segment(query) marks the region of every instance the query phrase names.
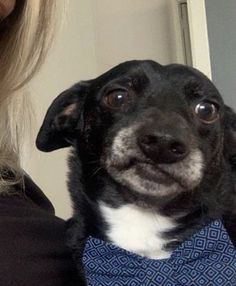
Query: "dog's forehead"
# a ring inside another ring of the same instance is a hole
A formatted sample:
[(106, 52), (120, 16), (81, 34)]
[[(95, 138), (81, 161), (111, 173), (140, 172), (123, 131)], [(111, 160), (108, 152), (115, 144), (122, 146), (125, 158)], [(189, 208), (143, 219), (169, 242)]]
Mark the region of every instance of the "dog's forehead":
[(178, 64), (173, 64), (165, 66), (151, 60), (135, 60), (122, 63), (118, 65), (96, 78), (90, 81), (90, 99), (100, 100), (103, 93), (114, 88), (118, 88), (123, 86), (127, 88), (131, 87), (141, 94), (144, 90), (147, 98), (149, 93), (151, 97), (155, 96), (156, 99), (165, 98), (162, 100), (167, 100), (166, 97), (177, 100), (177, 98), (185, 100), (186, 90), (188, 90), (188, 94), (197, 92), (207, 98), (214, 97), (219, 101), (223, 103), (222, 99), (218, 91), (211, 81), (203, 74), (199, 71), (193, 68)]
[(120, 64), (111, 69), (98, 77), (92, 81), (92, 85), (95, 87), (96, 86), (101, 87), (112, 82), (124, 80), (127, 80), (137, 78), (144, 77), (150, 81), (153, 77), (160, 77), (161, 74), (163, 69), (163, 66), (153, 61), (149, 60), (135, 60), (133, 61), (128, 61)]
[(150, 85), (158, 83), (161, 84), (166, 84), (177, 83), (180, 85), (184, 85), (189, 82), (196, 82), (211, 86), (213, 84), (202, 73), (195, 69), (185, 66), (179, 64), (175, 64), (169, 65), (164, 66), (154, 61), (150, 60), (134, 60), (132, 61), (128, 61), (120, 64), (111, 69), (98, 77), (91, 82), (93, 87), (96, 87), (96, 89), (102, 88), (103, 86), (112, 82), (132, 79), (137, 78), (146, 78)]

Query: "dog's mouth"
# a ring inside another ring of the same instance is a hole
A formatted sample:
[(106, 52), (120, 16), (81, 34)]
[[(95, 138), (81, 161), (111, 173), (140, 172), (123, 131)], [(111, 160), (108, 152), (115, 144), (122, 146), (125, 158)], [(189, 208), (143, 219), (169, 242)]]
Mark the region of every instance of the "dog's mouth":
[(127, 156), (118, 157), (114, 156), (106, 161), (106, 168), (109, 174), (118, 182), (138, 192), (160, 195), (168, 195), (171, 193), (178, 193), (191, 190), (199, 184), (202, 178), (203, 160), (202, 153), (196, 149), (191, 152), (183, 161), (172, 164), (157, 164), (151, 160), (143, 157), (144, 156), (128, 156), (130, 155), (127, 150)]
[(134, 168), (136, 171), (137, 175), (141, 178), (151, 181), (155, 183), (162, 184), (167, 186), (172, 185), (175, 180), (172, 176), (163, 170), (159, 167), (155, 166), (152, 164), (144, 162), (138, 162), (131, 168)]
[(182, 187), (184, 187), (178, 179), (174, 176), (166, 171), (156, 164), (154, 164), (149, 160), (140, 160), (136, 158), (129, 159), (131, 160), (121, 162), (117, 161), (110, 165), (110, 169), (116, 170), (121, 173), (125, 173), (129, 171), (132, 171), (141, 179), (155, 183), (164, 185), (169, 186), (176, 182)]

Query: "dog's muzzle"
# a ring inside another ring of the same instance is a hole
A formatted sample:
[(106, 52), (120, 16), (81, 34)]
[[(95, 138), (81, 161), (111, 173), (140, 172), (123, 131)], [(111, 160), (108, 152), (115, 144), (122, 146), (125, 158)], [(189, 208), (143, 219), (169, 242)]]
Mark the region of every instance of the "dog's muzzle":
[(106, 155), (105, 165), (108, 172), (118, 181), (142, 193), (158, 193), (167, 194), (191, 189), (199, 183), (202, 177), (203, 157), (202, 153), (198, 148), (187, 122), (181, 116), (176, 113), (164, 116), (159, 116), (156, 114), (146, 112), (140, 119), (131, 124), (127, 127), (120, 129), (113, 138), (113, 141)]

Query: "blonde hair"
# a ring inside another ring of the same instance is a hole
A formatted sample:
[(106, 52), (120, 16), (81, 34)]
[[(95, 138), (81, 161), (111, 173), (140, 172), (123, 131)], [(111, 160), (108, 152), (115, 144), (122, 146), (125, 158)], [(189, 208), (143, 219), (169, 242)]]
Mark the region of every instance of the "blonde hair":
[(54, 23), (53, 23), (57, 0), (17, 0), (15, 9), (12, 14), (0, 22), (0, 192), (7, 189), (11, 185), (21, 181), (23, 176), (23, 172), (20, 166), (20, 141), (24, 133), (25, 121), (27, 121), (30, 108), (24, 93), (19, 92), (38, 70), (42, 63), (52, 40)]

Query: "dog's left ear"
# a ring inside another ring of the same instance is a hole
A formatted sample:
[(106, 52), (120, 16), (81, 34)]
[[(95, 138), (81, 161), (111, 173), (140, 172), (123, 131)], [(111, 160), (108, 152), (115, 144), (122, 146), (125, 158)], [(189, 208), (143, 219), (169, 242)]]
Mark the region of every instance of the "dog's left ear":
[(83, 111), (84, 103), (87, 92), (88, 85), (84, 82), (85, 83), (80, 83), (73, 86), (69, 89), (60, 94), (53, 102), (49, 108), (45, 117), (43, 123), (37, 136), (36, 143), (37, 148), (42, 151), (47, 152), (62, 148), (68, 147), (73, 144), (74, 139), (76, 135), (80, 130), (83, 123)]
[(224, 124), (225, 126), (225, 130), (224, 149), (226, 158), (228, 159), (232, 166), (232, 167), (236, 169), (236, 114), (230, 107), (226, 106), (225, 107), (225, 120)]

